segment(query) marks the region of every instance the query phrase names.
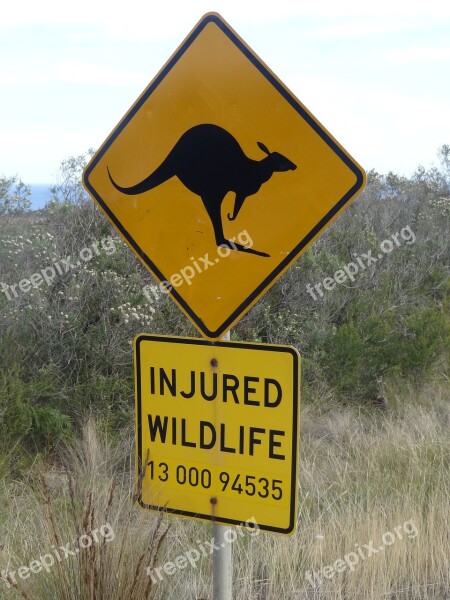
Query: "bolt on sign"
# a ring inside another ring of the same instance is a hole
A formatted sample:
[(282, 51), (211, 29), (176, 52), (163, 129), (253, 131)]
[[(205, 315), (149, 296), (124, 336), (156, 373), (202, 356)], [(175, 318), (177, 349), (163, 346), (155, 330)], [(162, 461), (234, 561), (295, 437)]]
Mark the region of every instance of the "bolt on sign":
[(246, 517), (254, 517), (260, 529), (291, 535), (296, 527), (298, 446), (299, 434), (299, 354), (295, 348), (288, 346), (230, 342), (210, 343), (204, 340), (141, 334), (135, 340), (136, 412), (136, 431), (138, 486), (138, 503), (143, 509), (164, 510), (173, 515), (237, 525)]
[(161, 290), (172, 297), (205, 338), (214, 339), (222, 337), (340, 213), (364, 186), (365, 172), (225, 21), (215, 12), (203, 17), (115, 128), (86, 168), (83, 179), (86, 188), (134, 252), (160, 283)]

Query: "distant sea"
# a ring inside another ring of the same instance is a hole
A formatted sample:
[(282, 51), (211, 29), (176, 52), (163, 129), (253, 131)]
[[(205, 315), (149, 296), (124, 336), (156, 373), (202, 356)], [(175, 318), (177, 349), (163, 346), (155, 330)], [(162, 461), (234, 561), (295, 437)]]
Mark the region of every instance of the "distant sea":
[(30, 184), (31, 194), (31, 200), (32, 204), (31, 209), (36, 210), (44, 207), (44, 206), (49, 200), (51, 195), (49, 189), (52, 184)]

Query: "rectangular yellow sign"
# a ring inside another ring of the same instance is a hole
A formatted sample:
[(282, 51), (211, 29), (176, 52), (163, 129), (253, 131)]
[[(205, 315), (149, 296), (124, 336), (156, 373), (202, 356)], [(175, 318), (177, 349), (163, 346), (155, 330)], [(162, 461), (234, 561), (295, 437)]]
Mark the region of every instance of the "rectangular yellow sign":
[(141, 334), (135, 340), (136, 411), (136, 432), (139, 506), (146, 509), (166, 511), (174, 515), (237, 525), (253, 516), (260, 529), (291, 535), (296, 527), (300, 358), (295, 347), (233, 342), (209, 342), (204, 340)]

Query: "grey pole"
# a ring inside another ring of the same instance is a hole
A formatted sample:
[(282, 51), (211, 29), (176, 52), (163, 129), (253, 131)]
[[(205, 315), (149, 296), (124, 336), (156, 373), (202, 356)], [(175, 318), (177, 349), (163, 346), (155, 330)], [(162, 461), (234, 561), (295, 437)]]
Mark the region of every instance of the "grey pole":
[[(218, 550), (214, 549), (213, 556), (213, 600), (232, 600), (232, 544), (227, 540), (225, 535), (229, 528), (225, 526), (214, 523), (213, 528), (214, 544), (221, 549)], [(225, 340), (230, 340), (230, 331), (222, 338)]]
[(220, 548), (220, 550), (214, 550), (213, 559), (213, 600), (232, 600), (232, 547), (229, 541), (225, 537), (228, 527), (217, 524), (213, 525), (214, 544)]

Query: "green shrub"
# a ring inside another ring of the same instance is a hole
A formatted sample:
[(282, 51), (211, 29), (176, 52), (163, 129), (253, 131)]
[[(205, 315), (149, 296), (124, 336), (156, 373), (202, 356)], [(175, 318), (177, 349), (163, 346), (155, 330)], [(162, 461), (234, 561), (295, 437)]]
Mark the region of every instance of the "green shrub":
[(329, 384), (339, 392), (347, 396), (367, 397), (378, 393), (381, 381), (387, 376), (396, 374), (403, 377), (412, 376), (426, 376), (435, 360), (448, 349), (450, 340), (449, 320), (445, 314), (428, 307), (422, 308), (414, 307), (403, 310), (393, 311), (382, 316), (374, 315), (360, 322), (349, 322), (339, 326), (326, 342), (323, 367)]

